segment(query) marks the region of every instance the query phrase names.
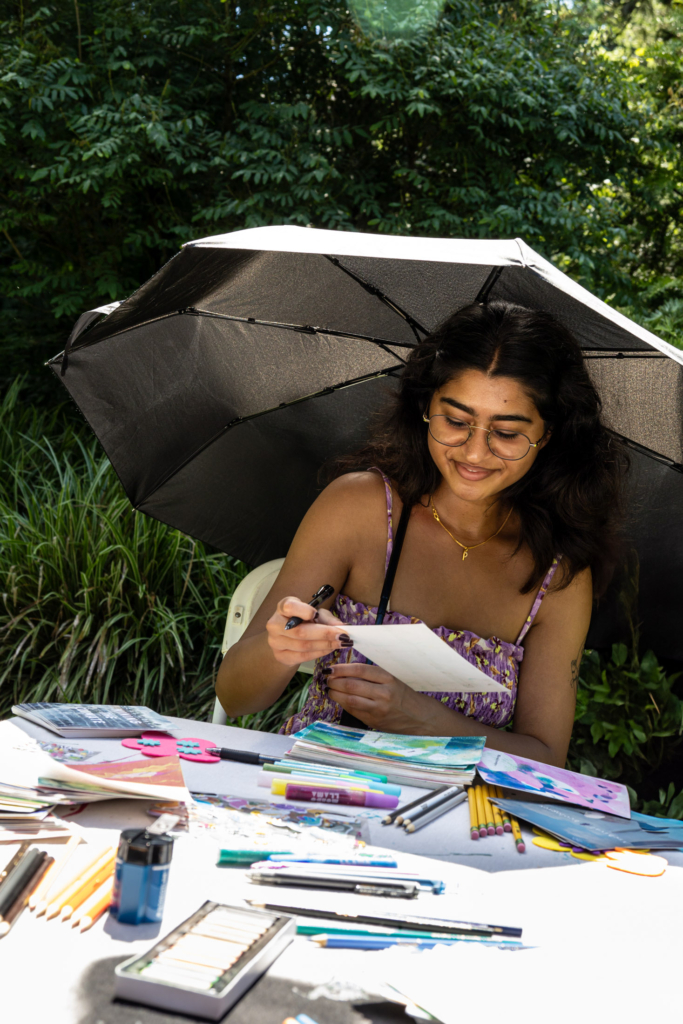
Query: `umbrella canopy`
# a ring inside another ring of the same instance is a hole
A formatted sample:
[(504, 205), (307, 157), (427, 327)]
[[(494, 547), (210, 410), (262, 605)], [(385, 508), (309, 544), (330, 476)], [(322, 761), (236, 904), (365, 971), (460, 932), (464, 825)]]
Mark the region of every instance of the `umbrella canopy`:
[[(683, 508), (683, 354), (590, 294), (520, 241), (459, 240), (384, 236), (280, 226), (250, 229), (191, 242), (125, 302), (83, 313), (62, 352), (50, 362), (100, 440), (135, 508), (254, 565), (285, 553), (300, 520), (319, 489), (317, 474), (323, 462), (363, 441), (370, 418), (395, 380), (411, 347), (454, 311), (474, 301), (501, 299), (553, 313), (576, 335), (604, 404), (605, 420), (633, 447), (633, 541), (641, 556), (641, 609), (646, 637), (663, 656), (683, 658), (683, 639), (677, 639), (673, 615), (680, 621), (683, 556), (679, 516)], [(608, 602), (593, 622), (592, 643), (606, 642), (618, 632), (616, 604)]]

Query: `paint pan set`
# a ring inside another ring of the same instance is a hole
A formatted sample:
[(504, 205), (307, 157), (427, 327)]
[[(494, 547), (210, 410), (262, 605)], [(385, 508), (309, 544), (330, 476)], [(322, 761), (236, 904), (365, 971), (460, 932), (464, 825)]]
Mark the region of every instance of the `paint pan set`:
[(201, 908), (144, 954), (134, 956), (115, 968), (115, 994), (120, 998), (164, 1009), (188, 1013), (214, 1020), (220, 1019), (244, 993), (254, 984), (291, 942), (296, 933), (296, 918), (265, 911), (230, 906), (207, 901)]

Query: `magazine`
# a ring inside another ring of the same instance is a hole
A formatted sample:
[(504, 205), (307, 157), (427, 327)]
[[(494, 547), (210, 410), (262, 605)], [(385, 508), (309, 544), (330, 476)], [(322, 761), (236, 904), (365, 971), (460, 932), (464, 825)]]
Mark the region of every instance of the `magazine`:
[(147, 707), (38, 702), (17, 704), (12, 707), (12, 713), (65, 738), (110, 737), (128, 737), (140, 735), (147, 730), (167, 731), (170, 725), (168, 720)]

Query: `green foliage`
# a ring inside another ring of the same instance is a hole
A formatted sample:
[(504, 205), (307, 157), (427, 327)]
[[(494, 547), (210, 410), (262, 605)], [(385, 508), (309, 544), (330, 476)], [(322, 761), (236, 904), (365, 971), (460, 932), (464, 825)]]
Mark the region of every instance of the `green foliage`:
[[(625, 204), (643, 175), (645, 157), (657, 163), (658, 135), (648, 137), (646, 107), (633, 82), (591, 42), (591, 30), (563, 4), (518, 0), (500, 4), (449, 0), (434, 23), (437, 4), (356, 0), (353, 17), (343, 0), (256, 0), (244, 5), (218, 1), (149, 0), (143, 5), (114, 0), (7, 1), (0, 27), (0, 338), (6, 382), (62, 347), (67, 330), (80, 311), (128, 294), (191, 237), (260, 224), (290, 222), (345, 229), (435, 235), (494, 237), (519, 235), (590, 286), (619, 294), (621, 302), (631, 301), (629, 256), (637, 240), (627, 221)], [(47, 391), (55, 386), (46, 375), (33, 384)]]
[(676, 794), (673, 781), (666, 790), (660, 789), (658, 799), (640, 802), (636, 800), (634, 805), (637, 810), (650, 815), (661, 817), (666, 817), (680, 820), (683, 819), (683, 790)]
[(585, 651), (581, 667), (574, 729), (569, 756), (570, 765), (576, 770), (623, 782), (635, 788), (648, 773), (655, 771), (680, 745), (683, 732), (683, 703), (673, 690), (678, 675), (668, 675), (650, 650), (641, 658), (623, 644), (614, 644), (609, 658), (603, 657), (596, 651)]
[(213, 701), (213, 682), (230, 594), (246, 569), (239, 563), (213, 552), (162, 524), (133, 512), (105, 456), (85, 429), (60, 410), (47, 414), (21, 404), (18, 383), (8, 391), (0, 409), (0, 716), (6, 715), (14, 701), (53, 700), (146, 704), (175, 713), (207, 718)]

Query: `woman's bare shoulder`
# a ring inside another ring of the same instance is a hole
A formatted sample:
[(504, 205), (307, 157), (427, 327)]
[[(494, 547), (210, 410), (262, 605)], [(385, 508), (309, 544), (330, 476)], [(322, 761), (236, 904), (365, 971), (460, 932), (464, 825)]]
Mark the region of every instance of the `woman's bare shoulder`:
[[(377, 512), (380, 501), (386, 493), (383, 479), (379, 473), (372, 471), (359, 471), (345, 474), (333, 480), (321, 493), (316, 502), (328, 513), (333, 510), (335, 515), (344, 516), (353, 513), (362, 515)], [(386, 508), (386, 502), (382, 503)]]

